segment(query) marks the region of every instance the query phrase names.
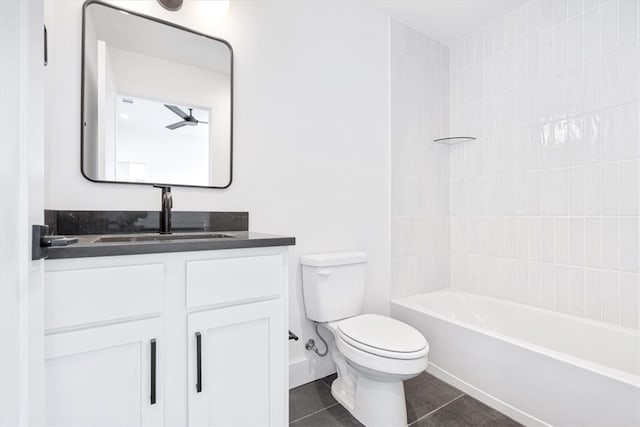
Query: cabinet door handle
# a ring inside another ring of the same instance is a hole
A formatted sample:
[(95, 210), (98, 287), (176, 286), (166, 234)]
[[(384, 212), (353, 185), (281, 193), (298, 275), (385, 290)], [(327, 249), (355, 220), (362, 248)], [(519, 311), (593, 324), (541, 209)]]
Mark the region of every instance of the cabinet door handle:
[(156, 340), (151, 338), (150, 345), (151, 343), (150, 366), (150, 404), (152, 405), (156, 404)]
[(196, 372), (196, 392), (198, 393), (202, 392), (202, 347), (201, 336), (200, 332), (195, 332), (196, 340)]

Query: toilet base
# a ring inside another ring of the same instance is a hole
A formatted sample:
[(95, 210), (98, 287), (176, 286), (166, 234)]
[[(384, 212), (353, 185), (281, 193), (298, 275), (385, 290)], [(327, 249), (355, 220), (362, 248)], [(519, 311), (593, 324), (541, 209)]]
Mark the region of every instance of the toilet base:
[(358, 372), (354, 381), (355, 391), (350, 391), (351, 387), (340, 377), (333, 382), (331, 388), (333, 397), (343, 406), (359, 421), (367, 427), (407, 427), (405, 396), (403, 382), (399, 381), (386, 382), (370, 378)]

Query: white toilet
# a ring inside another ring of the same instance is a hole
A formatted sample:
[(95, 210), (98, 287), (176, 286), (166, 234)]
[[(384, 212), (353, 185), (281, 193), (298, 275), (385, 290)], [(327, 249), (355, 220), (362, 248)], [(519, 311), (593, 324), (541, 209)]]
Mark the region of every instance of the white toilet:
[(338, 377), (331, 386), (333, 396), (357, 419), (367, 427), (377, 426), (394, 427), (407, 426), (403, 381), (415, 377), (427, 368), (429, 345), (421, 333), (405, 323), (383, 316), (372, 314), (361, 314), (365, 286), (366, 264), (366, 254), (361, 252), (341, 252), (301, 256), (303, 292), (307, 318), (319, 323), (335, 337), (328, 350), (336, 364)]

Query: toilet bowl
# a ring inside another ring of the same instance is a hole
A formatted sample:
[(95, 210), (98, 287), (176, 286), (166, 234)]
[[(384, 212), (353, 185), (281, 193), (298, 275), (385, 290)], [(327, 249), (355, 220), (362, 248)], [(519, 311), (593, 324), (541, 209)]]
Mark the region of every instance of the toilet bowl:
[(303, 291), (307, 316), (318, 323), (335, 338), (329, 346), (329, 353), (336, 365), (337, 378), (331, 386), (332, 394), (353, 416), (366, 426), (403, 427), (407, 425), (403, 381), (415, 377), (427, 368), (429, 345), (421, 333), (403, 322), (376, 314), (361, 314), (366, 261), (366, 254), (359, 252), (336, 253), (301, 256), (303, 271)]
[(332, 395), (360, 421), (367, 426), (406, 426), (406, 408), (403, 381), (415, 377), (426, 369), (428, 362), (427, 356), (429, 349), (427, 342), (418, 331), (399, 321), (382, 316), (371, 314), (364, 314), (339, 321), (322, 324), (324, 328), (332, 333), (335, 339), (330, 351), (337, 368), (338, 377), (332, 384)]

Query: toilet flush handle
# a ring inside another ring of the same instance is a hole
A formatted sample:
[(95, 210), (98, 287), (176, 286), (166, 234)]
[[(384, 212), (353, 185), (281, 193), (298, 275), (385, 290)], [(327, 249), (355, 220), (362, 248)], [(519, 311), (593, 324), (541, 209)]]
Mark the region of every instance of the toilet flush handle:
[(326, 277), (330, 276), (331, 272), (331, 270), (327, 269), (322, 270), (318, 271), (318, 275), (323, 276), (321, 277)]

